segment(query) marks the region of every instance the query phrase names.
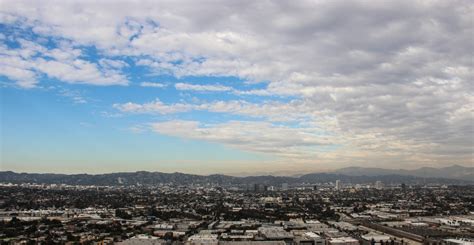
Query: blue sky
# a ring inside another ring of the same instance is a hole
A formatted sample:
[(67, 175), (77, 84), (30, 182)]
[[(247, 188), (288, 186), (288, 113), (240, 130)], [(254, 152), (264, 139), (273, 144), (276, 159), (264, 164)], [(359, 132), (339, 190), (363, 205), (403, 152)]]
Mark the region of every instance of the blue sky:
[[(254, 120), (249, 118), (232, 115), (223, 115), (201, 111), (164, 115), (139, 115), (127, 116), (114, 109), (111, 105), (129, 102), (144, 103), (158, 99), (166, 103), (175, 103), (198, 100), (208, 101), (223, 100), (239, 100), (244, 98), (248, 101), (256, 102), (265, 100), (256, 96), (235, 95), (231, 93), (191, 93), (176, 89), (174, 85), (180, 83), (202, 84), (216, 86), (226, 86), (242, 90), (260, 89), (265, 87), (265, 83), (248, 83), (236, 77), (197, 77), (189, 76), (178, 78), (168, 74), (157, 74), (145, 67), (137, 66), (127, 57), (119, 57), (112, 60), (125, 62), (126, 66), (121, 70), (130, 82), (125, 86), (96, 86), (62, 83), (60, 79), (55, 79), (42, 74), (38, 80), (41, 84), (32, 89), (15, 86), (15, 81), (3, 75), (2, 100), (2, 126), (3, 160), (8, 168), (20, 171), (27, 171), (32, 168), (44, 172), (67, 168), (74, 172), (81, 171), (106, 172), (112, 170), (129, 171), (135, 168), (139, 170), (192, 171), (209, 163), (223, 165), (227, 162), (243, 162), (267, 160), (273, 158), (258, 153), (236, 150), (219, 144), (179, 138), (165, 135), (144, 133), (147, 121), (159, 121), (175, 119), (196, 120), (212, 123), (220, 123), (232, 120)], [(35, 34), (16, 25), (1, 25), (2, 32), (34, 43), (44, 43), (44, 48), (53, 49), (58, 48), (56, 39)], [(96, 63), (103, 57), (94, 47), (80, 46), (82, 54), (79, 58)], [(21, 50), (21, 45), (14, 39), (6, 39), (4, 43), (9, 50)], [(144, 83), (163, 84), (163, 87), (152, 87), (140, 85)], [(226, 167), (212, 167), (219, 171), (226, 171)], [(288, 100), (286, 96), (274, 98), (283, 101)]]
[(4, 1), (0, 7), (1, 170), (33, 172), (93, 173), (142, 170), (171, 172), (248, 174), (259, 173), (287, 174), (329, 170), (353, 165), (392, 168), (416, 168), (422, 166), (472, 165), (473, 127), (472, 58), (467, 50), (472, 50), (472, 27), (468, 0), (452, 4), (440, 2), (395, 1), (382, 4), (362, 1), (342, 1), (302, 2), (289, 6), (285, 2), (231, 3), (156, 2), (143, 0), (139, 3), (86, 2), (38, 3), (27, 1)]

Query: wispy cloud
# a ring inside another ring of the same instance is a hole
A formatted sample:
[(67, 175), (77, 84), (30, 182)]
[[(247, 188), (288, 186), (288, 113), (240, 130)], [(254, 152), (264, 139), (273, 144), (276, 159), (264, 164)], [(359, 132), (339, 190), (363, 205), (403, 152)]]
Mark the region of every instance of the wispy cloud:
[[(235, 100), (206, 102), (188, 103), (184, 102), (167, 104), (158, 99), (153, 101), (141, 104), (130, 102), (119, 104), (114, 104), (113, 107), (121, 112), (139, 114), (171, 114), (192, 111), (205, 111), (219, 113), (224, 113), (259, 118), (264, 118), (273, 121), (292, 121), (306, 119), (315, 115), (313, 111), (300, 101), (295, 100), (290, 103), (274, 102), (252, 103), (242, 100)], [(287, 111), (284, 115), (280, 112)]]
[(65, 97), (69, 98), (74, 102), (72, 103), (81, 104), (86, 104), (88, 101), (82, 95), (79, 91), (67, 89), (62, 89), (59, 91), (59, 95)]
[(183, 90), (207, 92), (218, 92), (231, 91), (234, 89), (231, 87), (220, 85), (202, 85), (198, 84), (182, 83), (177, 83), (176, 82), (175, 87), (177, 90)]
[(275, 154), (279, 156), (293, 158), (297, 157), (308, 158), (315, 155), (317, 147), (336, 143), (337, 141), (321, 134), (313, 128), (306, 128), (302, 127), (296, 128), (276, 125), (264, 122), (240, 121), (233, 121), (219, 124), (203, 125), (196, 121), (186, 121), (176, 120), (174, 121), (151, 123), (152, 130), (162, 134), (221, 143), (233, 147), (248, 151)]
[(219, 84), (201, 84), (181, 83), (176, 83), (174, 87), (178, 90), (186, 91), (205, 92), (226, 92), (231, 93), (236, 95), (257, 96), (270, 96), (275, 94), (266, 89), (261, 89), (243, 90), (237, 89), (233, 87), (221, 85)]
[(164, 88), (168, 86), (167, 84), (155, 82), (141, 82), (140, 85), (142, 87), (147, 87), (160, 88)]
[(146, 113), (167, 114), (176, 113), (189, 111), (193, 110), (194, 106), (190, 104), (182, 103), (177, 103), (169, 105), (164, 103), (157, 99), (155, 101), (143, 104), (138, 104), (130, 102), (122, 104), (114, 104), (113, 107), (123, 112), (134, 113)]

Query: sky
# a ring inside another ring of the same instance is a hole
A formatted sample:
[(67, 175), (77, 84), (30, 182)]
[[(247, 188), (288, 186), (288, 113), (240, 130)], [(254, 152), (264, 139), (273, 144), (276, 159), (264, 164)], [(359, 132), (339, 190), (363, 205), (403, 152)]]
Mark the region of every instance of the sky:
[(222, 173), (241, 175), (268, 173), (283, 175), (315, 171), (326, 171), (351, 166), (412, 169), (425, 166), (440, 167), (454, 165), (474, 166), (473, 2), (469, 1), (337, 1), (145, 1), (44, 1), (0, 0), (0, 155), (0, 169), (22, 172), (101, 173), (138, 170), (205, 174)]

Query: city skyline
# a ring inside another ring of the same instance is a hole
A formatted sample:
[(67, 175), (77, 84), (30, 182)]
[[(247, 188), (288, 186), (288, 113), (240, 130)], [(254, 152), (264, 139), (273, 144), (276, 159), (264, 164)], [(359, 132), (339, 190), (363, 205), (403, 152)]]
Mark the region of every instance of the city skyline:
[(0, 84), (1, 88), (0, 123), (0, 171), (64, 173), (102, 173), (140, 171), (180, 172), (201, 174), (288, 173), (324, 172), (350, 166), (375, 167), (390, 169), (415, 169), (421, 167), (474, 166), (472, 55), (473, 45), (472, 4), (468, 1), (303, 1), (299, 2), (225, 1), (177, 1), (95, 2), (14, 1), (0, 1)]

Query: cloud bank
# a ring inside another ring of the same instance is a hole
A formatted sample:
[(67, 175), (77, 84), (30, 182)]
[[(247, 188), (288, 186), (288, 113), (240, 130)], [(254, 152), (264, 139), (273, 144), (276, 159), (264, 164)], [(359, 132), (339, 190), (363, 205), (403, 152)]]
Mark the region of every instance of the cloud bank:
[[(287, 100), (271, 100), (236, 99), (165, 103), (161, 101), (115, 103), (113, 107), (123, 113), (161, 115), (206, 112), (221, 115), (238, 115), (246, 118), (217, 123), (193, 120), (175, 120), (148, 122), (152, 131), (178, 137), (209, 141), (244, 150), (276, 155), (285, 161), (296, 161), (346, 165), (360, 164), (408, 167), (418, 165), (473, 164), (474, 127), (472, 54), (474, 50), (472, 15), (474, 8), (470, 1), (300, 1), (296, 2), (274, 1), (207, 1), (197, 4), (193, 1), (85, 2), (60, 2), (2, 1), (0, 19), (3, 24), (27, 27), (39, 35), (67, 40), (58, 49), (21, 39), (18, 48), (0, 47), (0, 73), (21, 87), (30, 88), (40, 85), (40, 76), (47, 76), (67, 83), (97, 85), (130, 85), (126, 70), (129, 65), (144, 67), (157, 74), (165, 74), (176, 77), (234, 77), (255, 83), (267, 83), (263, 89), (242, 90), (230, 84), (203, 84), (180, 82), (170, 86), (177, 90), (193, 93), (229, 93), (239, 96), (278, 96), (292, 98)], [(94, 46), (104, 57), (99, 61), (86, 60), (80, 55), (84, 46)], [(140, 83), (144, 87), (166, 87), (160, 83)], [(2, 36), (3, 40), (14, 37)]]

